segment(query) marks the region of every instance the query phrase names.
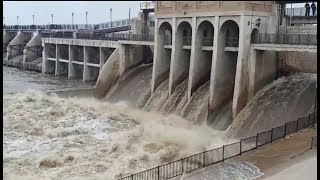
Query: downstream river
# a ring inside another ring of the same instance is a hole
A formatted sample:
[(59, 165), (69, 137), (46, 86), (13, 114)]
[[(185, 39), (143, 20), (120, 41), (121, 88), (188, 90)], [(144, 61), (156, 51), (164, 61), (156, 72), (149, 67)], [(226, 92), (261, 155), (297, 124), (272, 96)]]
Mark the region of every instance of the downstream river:
[(81, 79), (71, 80), (64, 76), (55, 76), (52, 74), (44, 74), (37, 72), (29, 71), (25, 71), (17, 68), (11, 67), (3, 66), (3, 90), (4, 94), (23, 92), (27, 91), (29, 89), (45, 92), (53, 90), (63, 89), (76, 88), (86, 88), (93, 87), (95, 83), (83, 83)]

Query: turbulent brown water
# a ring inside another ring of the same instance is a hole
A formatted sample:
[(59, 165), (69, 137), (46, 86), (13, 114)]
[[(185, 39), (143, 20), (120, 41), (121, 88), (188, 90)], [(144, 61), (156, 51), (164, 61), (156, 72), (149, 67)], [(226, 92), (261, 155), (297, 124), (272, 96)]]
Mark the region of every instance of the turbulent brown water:
[(209, 90), (209, 81), (207, 81), (204, 85), (200, 86), (196, 92), (194, 92), (194, 93), (188, 101), (182, 110), (181, 114), (182, 116), (190, 121), (192, 121), (198, 123), (199, 123), (200, 120), (201, 122), (207, 119), (208, 111)]
[[(151, 97), (150, 85), (152, 70), (152, 65), (142, 65), (127, 72), (118, 80), (104, 99), (100, 100), (76, 97), (70, 98), (64, 98), (53, 95), (47, 95), (39, 91), (30, 91), (19, 93), (3, 95), (3, 129), (4, 173), (5, 179), (113, 179), (156, 166), (160, 164), (209, 149), (220, 147), (237, 139), (228, 139), (224, 137), (241, 137), (254, 135), (258, 132), (264, 131), (307, 114), (311, 110), (315, 99), (316, 89), (316, 74), (297, 74), (292, 76), (280, 78), (262, 89), (256, 95), (240, 113), (235, 120), (230, 119), (232, 101), (214, 112), (209, 112), (208, 108), (209, 90), (209, 80), (195, 91), (188, 102), (187, 97), (187, 80), (182, 81), (169, 97), (168, 90), (168, 80), (162, 82)], [(209, 118), (210, 126), (206, 125)], [(145, 112), (136, 108), (145, 109)]]
[(294, 121), (301, 117), (307, 116), (313, 109), (313, 106), (316, 100), (316, 91), (317, 75), (315, 74), (300, 73), (291, 76), (279, 78), (277, 80), (261, 89), (239, 114), (228, 129), (229, 136), (239, 138), (253, 136), (258, 133), (270, 130), (274, 127), (281, 126), (287, 122)]
[(169, 93), (168, 91), (168, 87), (169, 81), (168, 79), (162, 82), (151, 96), (145, 105), (143, 109), (145, 111), (159, 111), (164, 104), (168, 98)]
[(160, 111), (163, 113), (172, 114), (170, 113), (180, 115), (181, 113), (181, 111), (183, 107), (187, 101), (187, 94), (188, 80), (186, 79), (176, 87), (174, 91), (169, 97), (165, 103), (162, 107)]
[(106, 96), (105, 99), (110, 102), (124, 102), (131, 107), (139, 107), (145, 104), (145, 101), (149, 98), (151, 93), (150, 86), (151, 79), (152, 73), (152, 64), (147, 64), (149, 65), (142, 65), (131, 70), (124, 74), (120, 79), (110, 90)]
[(4, 155), (4, 173), (5, 179), (15, 179), (19, 176), (34, 179), (45, 177), (51, 179), (66, 179), (70, 178), (77, 179), (81, 177), (95, 177), (102, 179), (111, 179), (139, 171), (166, 162), (207, 149), (218, 147), (225, 143), (222, 132), (215, 131), (205, 125), (195, 125), (177, 116), (171, 115), (165, 117), (158, 113), (141, 111), (132, 109), (122, 104), (110, 104), (106, 102), (88, 98), (61, 98), (54, 95), (49, 96), (37, 91), (29, 91), (24, 93), (4, 95), (4, 123), (4, 141), (3, 145)]

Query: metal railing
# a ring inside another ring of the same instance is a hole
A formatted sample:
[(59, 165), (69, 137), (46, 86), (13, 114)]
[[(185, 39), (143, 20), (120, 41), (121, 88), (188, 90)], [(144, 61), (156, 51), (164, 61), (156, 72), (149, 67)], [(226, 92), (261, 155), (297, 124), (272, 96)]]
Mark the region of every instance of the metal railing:
[(41, 36), (45, 38), (59, 38), (76, 39), (80, 39), (99, 40), (103, 40), (116, 41), (120, 40), (139, 41), (143, 41), (154, 42), (154, 35), (152, 34), (141, 34), (121, 33), (117, 33), (119, 34), (113, 33), (75, 33), (75, 36), (73, 36), (73, 32), (63, 32), (65, 33), (60, 32), (58, 33), (41, 33)]
[(192, 38), (190, 37), (183, 37), (183, 45), (187, 46), (191, 46), (191, 44)]
[(300, 45), (317, 45), (317, 34), (287, 34), (283, 35), (271, 34), (259, 34), (257, 38), (252, 38), (251, 41), (252, 44), (266, 43), (267, 44), (281, 44)]
[[(236, 156), (240, 156), (244, 153), (280, 139), (285, 137), (285, 136), (298, 131), (305, 128), (312, 126), (317, 123), (316, 115), (317, 113), (315, 108), (315, 111), (307, 116), (300, 118), (295, 121), (288, 122), (281, 126), (273, 128), (271, 130), (259, 133), (255, 136), (250, 137), (242, 139), (238, 142), (233, 143), (225, 145), (222, 147), (210, 150), (205, 151), (162, 165), (134, 174), (121, 178), (119, 180), (135, 180), (146, 179), (159, 180), (168, 179), (206, 167), (223, 161), (232, 158)], [(311, 148), (316, 146), (317, 138), (313, 137), (311, 140)]]
[[(104, 29), (120, 27), (124, 26), (128, 26), (133, 23), (133, 21), (137, 20), (137, 18), (133, 18), (131, 19), (125, 19), (96, 24), (61, 24), (41, 25), (5, 25), (4, 24), (3, 29), (8, 30), (20, 30), (18, 29), (27, 30), (75, 30), (87, 29), (92, 30), (100, 30)], [(154, 18), (153, 16), (149, 16), (149, 21), (147, 21), (147, 26), (154, 27)]]
[(213, 46), (213, 37), (204, 37), (203, 40), (203, 46)]
[[(34, 30), (38, 29), (43, 30), (45, 29), (50, 30), (55, 30), (53, 29), (60, 30), (70, 30), (89, 29), (93, 30), (94, 29), (101, 29), (117, 27), (130, 25), (130, 21), (129, 19), (121, 19), (123, 20), (118, 20), (110, 22), (95, 24), (60, 24), (40, 25), (5, 25), (4, 24), (3, 29), (10, 30), (17, 30), (21, 29), (28, 30)], [(135, 19), (133, 18), (131, 20), (132, 21)]]
[[(286, 14), (284, 15), (289, 16), (305, 16), (306, 10), (306, 8), (302, 7), (300, 8), (286, 8), (286, 12), (285, 12)], [(310, 10), (310, 16), (313, 16), (311, 7)], [(315, 12), (315, 16), (317, 16), (317, 9)]]
[(239, 45), (239, 38), (238, 37), (234, 38), (228, 37), (230, 38), (226, 38), (225, 47), (238, 47)]

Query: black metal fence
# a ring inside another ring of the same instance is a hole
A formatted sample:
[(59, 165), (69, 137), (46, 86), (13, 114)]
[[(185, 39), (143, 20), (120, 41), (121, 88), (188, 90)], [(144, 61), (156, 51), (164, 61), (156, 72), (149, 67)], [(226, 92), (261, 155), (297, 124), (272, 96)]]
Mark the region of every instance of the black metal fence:
[(315, 137), (311, 137), (311, 149), (314, 149), (312, 148), (317, 147), (317, 136), (313, 136)]
[(251, 39), (251, 43), (256, 44), (264, 43), (269, 44), (281, 44), (300, 45), (317, 45), (317, 34), (286, 34), (282, 35), (274, 34), (260, 34), (256, 37)]
[[(300, 130), (314, 125), (317, 121), (316, 116), (317, 112), (315, 110), (314, 112), (304, 117), (300, 118), (295, 121), (288, 122), (284, 125), (273, 128), (271, 130), (259, 133), (255, 136), (250, 137), (242, 139), (238, 142), (232, 143), (219, 148), (214, 149), (206, 151), (183, 158), (176, 161), (161, 165), (151, 169), (149, 169), (120, 179), (122, 180), (146, 180), (144, 179), (153, 180), (158, 180), (169, 179), (187, 173), (197, 170), (204, 167), (212, 165), (242, 154), (251, 150), (285, 137), (287, 135), (296, 132)], [(313, 137), (311, 140), (311, 148), (317, 146), (317, 137)]]

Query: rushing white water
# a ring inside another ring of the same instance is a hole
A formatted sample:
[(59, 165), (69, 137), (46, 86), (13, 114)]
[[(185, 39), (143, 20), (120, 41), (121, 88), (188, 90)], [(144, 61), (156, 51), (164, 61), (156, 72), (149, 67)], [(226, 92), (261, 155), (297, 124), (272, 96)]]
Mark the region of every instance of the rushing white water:
[(223, 132), (215, 131), (205, 125), (194, 125), (190, 122), (173, 115), (165, 116), (151, 112), (144, 112), (128, 108), (124, 103), (112, 104), (87, 98), (61, 98), (54, 95), (46, 95), (37, 91), (30, 91), (23, 93), (4, 95), (3, 123), (4, 139), (3, 145), (4, 157), (4, 173), (5, 179), (15, 179), (20, 176), (28, 176), (32, 179), (44, 178), (55, 179), (63, 179), (85, 177), (99, 177), (103, 179), (112, 179), (149, 168), (157, 165), (166, 162), (208, 149), (219, 147), (226, 143)]
[[(234, 141), (235, 139), (226, 140), (224, 131), (217, 131), (207, 126), (205, 118), (210, 115), (208, 111), (209, 81), (201, 86), (193, 95), (191, 99), (187, 101), (185, 81), (179, 84), (171, 96), (168, 95), (168, 81), (166, 81), (150, 96), (150, 89), (151, 65), (135, 72), (134, 69), (119, 81), (106, 99), (102, 100), (87, 98), (63, 98), (52, 95), (48, 96), (38, 91), (31, 91), (3, 96), (4, 138), (3, 148), (4, 152), (4, 173), (5, 179), (91, 179), (113, 179), (156, 166), (162, 163), (167, 162), (208, 149), (212, 149)], [(299, 74), (294, 76), (282, 78), (267, 86), (257, 93), (235, 120), (228, 129), (228, 134), (238, 138), (242, 136), (254, 135), (258, 132), (269, 130), (273, 127), (295, 119), (307, 113), (314, 100), (316, 76), (311, 74)], [(213, 119), (211, 126), (218, 126), (223, 130), (232, 122), (223, 122), (231, 115), (231, 102), (212, 115)], [(24, 85), (7, 86), (13, 92), (34, 85), (28, 81)], [(145, 104), (146, 110), (157, 111), (162, 111), (165, 115), (155, 112), (146, 112), (131, 108), (136, 107), (142, 108)], [(7, 73), (6, 84), (11, 82), (12, 73)], [(182, 116), (168, 115), (168, 112)], [(116, 104), (111, 104), (105, 101), (110, 101)], [(191, 121), (199, 118), (201, 121)], [(13, 83), (19, 84), (20, 80)]]
[(285, 77), (280, 78), (266, 86), (257, 93), (236, 117), (228, 128), (228, 135), (240, 138), (248, 137), (256, 135), (258, 133), (270, 130), (275, 127), (284, 125), (287, 122), (294, 121), (301, 117), (307, 116), (313, 110), (313, 106), (316, 100), (316, 90), (317, 74), (300, 73)]

